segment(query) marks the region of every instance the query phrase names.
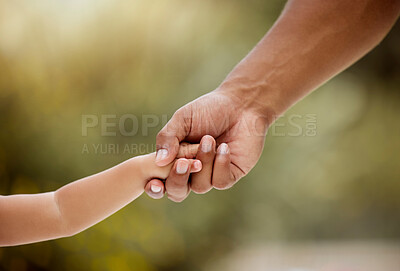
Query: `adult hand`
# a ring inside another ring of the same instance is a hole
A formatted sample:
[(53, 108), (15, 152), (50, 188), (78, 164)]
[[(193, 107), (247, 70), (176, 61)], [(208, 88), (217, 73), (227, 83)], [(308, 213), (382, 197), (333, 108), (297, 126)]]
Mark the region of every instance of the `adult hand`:
[[(157, 164), (161, 166), (170, 162), (176, 157), (179, 141), (201, 142), (200, 150), (196, 157), (203, 162), (203, 170), (193, 175), (190, 183), (186, 182), (189, 176), (187, 167), (179, 166), (172, 171), (166, 181), (165, 186), (169, 198), (175, 201), (182, 201), (189, 193), (189, 185), (196, 193), (203, 193), (214, 187), (218, 189), (229, 188), (255, 165), (262, 151), (265, 133), (268, 126), (278, 116), (282, 114), (291, 106), (322, 84), (358, 60), (378, 44), (389, 31), (400, 15), (400, 0), (377, 1), (373, 0), (350, 1), (346, 0), (318, 1), (308, 0), (290, 0), (272, 28), (250, 53), (234, 69), (217, 90), (201, 97), (178, 110), (168, 124), (162, 129), (157, 138), (158, 152)], [(162, 197), (162, 193), (152, 193), (149, 187), (164, 187), (162, 181), (152, 180), (146, 188), (146, 192), (155, 198)], [(216, 142), (211, 138), (204, 135), (210, 135), (215, 138)]]
[[(156, 161), (157, 165), (162, 166), (169, 164), (176, 157), (180, 142), (201, 143), (196, 158), (202, 162), (202, 170), (197, 173), (193, 173), (188, 183), (189, 176), (188, 167), (174, 166), (165, 182), (165, 188), (169, 199), (179, 202), (186, 198), (191, 189), (197, 193), (205, 193), (213, 187), (219, 189), (225, 189), (229, 188), (252, 169), (258, 160), (262, 152), (268, 123), (266, 117), (252, 107), (246, 107), (242, 100), (227, 92), (220, 90), (216, 90), (197, 99), (179, 109), (167, 124), (159, 133), (157, 137), (157, 156)], [(162, 198), (160, 191), (164, 191), (164, 184), (159, 180), (153, 180), (148, 183), (145, 190), (152, 198)]]

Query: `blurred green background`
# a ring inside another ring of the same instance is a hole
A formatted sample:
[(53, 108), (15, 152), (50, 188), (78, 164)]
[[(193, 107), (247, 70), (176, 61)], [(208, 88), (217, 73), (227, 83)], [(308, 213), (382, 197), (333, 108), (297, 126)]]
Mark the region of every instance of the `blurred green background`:
[[(0, 0), (0, 194), (33, 193), (54, 190), (71, 181), (108, 168), (132, 156), (144, 153), (145, 149), (128, 153), (94, 153), (92, 144), (123, 146), (127, 144), (141, 144), (152, 152), (157, 132), (162, 128), (162, 121), (144, 133), (142, 116), (170, 117), (179, 107), (218, 86), (227, 74), (248, 52), (273, 24), (286, 1), (242, 1), (124, 0), (14, 1)], [(400, 229), (400, 29), (398, 23), (380, 46), (352, 67), (326, 84), (294, 107), (270, 129), (263, 155), (254, 170), (228, 191), (212, 191), (205, 195), (192, 194), (180, 205), (166, 199), (155, 201), (145, 195), (108, 219), (75, 237), (29, 245), (0, 249), (0, 270), (211, 270), (214, 263), (226, 258), (235, 250), (254, 245), (357, 241), (393, 244), (399, 249)], [(139, 130), (135, 136), (124, 136), (115, 129), (117, 136), (101, 136), (101, 125), (88, 130), (88, 136), (82, 136), (82, 115), (116, 115), (115, 124), (123, 114), (133, 114), (139, 118)], [(316, 117), (316, 136), (306, 135), (308, 113)], [(303, 132), (294, 137), (290, 119), (294, 115)], [(89, 148), (89, 153), (81, 152), (85, 143)]]

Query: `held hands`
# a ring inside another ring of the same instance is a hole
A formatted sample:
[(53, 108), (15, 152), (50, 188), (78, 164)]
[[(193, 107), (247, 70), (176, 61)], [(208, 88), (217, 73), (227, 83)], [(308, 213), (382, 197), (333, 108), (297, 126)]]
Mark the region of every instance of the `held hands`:
[[(232, 71), (217, 90), (203, 96), (179, 109), (157, 136), (158, 153), (156, 163), (161, 167), (173, 161), (177, 153), (179, 142), (201, 143), (196, 157), (203, 162), (203, 170), (189, 176), (188, 165), (178, 163), (172, 170), (166, 180), (165, 185), (159, 180), (151, 180), (145, 190), (152, 198), (160, 198), (165, 190), (172, 201), (181, 201), (186, 198), (191, 188), (195, 193), (205, 193), (212, 188), (225, 189), (230, 187), (253, 168), (259, 158), (262, 151), (266, 130), (277, 115), (281, 115), (290, 107), (326, 81), (352, 64), (377, 45), (390, 30), (399, 16), (400, 1), (289, 1), (279, 19), (259, 43)], [(155, 193), (149, 189), (153, 186), (162, 188), (161, 192)], [(316, 25), (320, 26), (317, 31), (308, 31)], [(340, 18), (331, 14), (341, 14)]]
[(161, 198), (166, 191), (168, 198), (176, 202), (184, 201), (192, 189), (195, 193), (205, 193), (213, 188), (220, 189), (226, 189), (232, 187), (240, 178), (244, 176), (254, 167), (260, 156), (263, 148), (268, 123), (262, 115), (251, 109), (243, 107), (242, 101), (231, 95), (217, 90), (199, 98), (179, 109), (157, 136), (157, 148), (156, 165), (164, 166), (172, 162), (177, 155), (180, 142), (201, 143), (195, 158), (202, 162), (202, 168), (200, 172), (190, 174), (190, 165), (187, 161), (179, 160), (175, 163), (164, 183), (158, 179), (154, 179), (147, 183), (145, 190), (152, 198)]

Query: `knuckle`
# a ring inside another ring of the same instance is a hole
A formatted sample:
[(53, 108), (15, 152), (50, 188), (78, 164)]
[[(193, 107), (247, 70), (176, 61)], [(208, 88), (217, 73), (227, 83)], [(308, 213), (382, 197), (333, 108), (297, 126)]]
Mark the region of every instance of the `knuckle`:
[(182, 118), (189, 117), (191, 114), (191, 110), (186, 106), (184, 106), (175, 111), (175, 113), (173, 115), (172, 119), (176, 118), (180, 119), (178, 118)]
[(197, 156), (197, 160), (198, 158), (203, 164), (208, 163), (210, 163), (214, 161), (214, 156), (215, 156), (213, 152), (211, 151), (206, 153), (201, 151), (200, 149), (199, 152)]
[(177, 110), (175, 112), (172, 117), (172, 118), (176, 117), (180, 117), (180, 116), (184, 115), (184, 113), (185, 111), (183, 107), (182, 107)]
[(190, 125), (192, 121), (192, 111), (189, 109), (191, 108), (183, 107), (176, 111), (170, 121), (173, 122), (182, 124), (183, 122), (183, 126), (186, 127), (190, 126)]
[(162, 135), (158, 134), (156, 137), (156, 149), (158, 150), (164, 147), (165, 141), (165, 139), (166, 137)]
[(171, 121), (173, 121), (173, 119), (171, 119), (158, 133), (156, 137), (156, 141), (164, 141), (169, 140), (175, 137), (175, 130), (173, 125), (171, 125)]
[(163, 129), (157, 134), (156, 139), (157, 142), (165, 139), (166, 137), (167, 139), (167, 130), (165, 129)]
[(174, 177), (170, 178), (167, 179), (167, 183), (169, 187), (176, 188), (180, 189), (186, 186), (187, 186), (188, 182), (188, 176), (184, 175), (175, 175), (175, 173), (174, 172)]
[(175, 197), (178, 197), (178, 195), (183, 195), (187, 194), (188, 189), (189, 189), (188, 185), (188, 181), (185, 179), (176, 178), (172, 179), (168, 179), (166, 183), (166, 190)]
[(219, 158), (215, 159), (215, 162), (214, 162), (216, 166), (222, 167), (226, 167), (230, 164), (230, 160), (226, 157), (217, 157)]
[(169, 189), (169, 191), (174, 193), (177, 192), (182, 191), (184, 189), (185, 185), (184, 183), (174, 182), (169, 183), (166, 187), (168, 191)]

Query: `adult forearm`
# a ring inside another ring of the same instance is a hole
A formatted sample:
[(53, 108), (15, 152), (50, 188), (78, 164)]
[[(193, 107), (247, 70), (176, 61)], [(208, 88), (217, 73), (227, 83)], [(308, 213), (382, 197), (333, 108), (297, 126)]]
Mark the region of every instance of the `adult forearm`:
[(240, 99), (243, 106), (252, 108), (266, 117), (272, 122), (276, 117), (284, 113), (288, 108), (317, 87), (355, 62), (377, 45), (389, 31), (399, 16), (400, 0), (358, 0), (353, 1), (343, 0), (322, 1), (308, 0), (290, 0), (282, 14), (273, 27), (259, 43), (235, 68), (220, 86), (219, 90), (227, 92)]

